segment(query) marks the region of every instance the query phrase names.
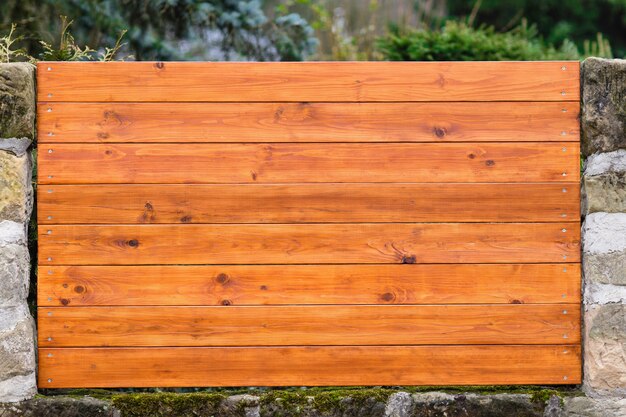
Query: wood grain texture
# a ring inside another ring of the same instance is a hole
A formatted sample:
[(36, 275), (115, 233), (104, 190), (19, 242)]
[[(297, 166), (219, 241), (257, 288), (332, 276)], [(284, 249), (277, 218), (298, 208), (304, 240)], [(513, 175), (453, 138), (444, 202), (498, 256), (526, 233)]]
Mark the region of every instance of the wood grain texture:
[(83, 224), (270, 223), (412, 222), (559, 222), (579, 219), (580, 191), (576, 184), (567, 183), (566, 188), (569, 192), (563, 193), (564, 184), (504, 184), (497, 186), (490, 184), (387, 184), (383, 186), (376, 184), (212, 185), (58, 185), (47, 187), (54, 192), (40, 192), (38, 202), (39, 224)]
[(464, 103), (52, 103), (38, 104), (39, 143), (82, 142), (130, 143), (135, 142), (414, 142), (480, 142), (579, 141), (579, 102), (500, 102)]
[(580, 97), (579, 88), (579, 61), (554, 61), (550, 62), (301, 62), (261, 63), (239, 62), (235, 63), (185, 62), (79, 62), (38, 62), (37, 80), (39, 101), (94, 102), (151, 101), (232, 102), (294, 101), (299, 102), (435, 101), (577, 101)]
[(40, 268), (38, 286), (38, 306), (197, 305), (253, 305), (382, 304), (469, 304), (486, 303), (497, 304), (580, 303), (580, 264), (528, 264), (498, 265), (494, 264), (442, 265), (266, 265), (244, 266), (221, 265), (217, 266), (48, 266)]
[(382, 345), (524, 344), (575, 344), (580, 342), (580, 310), (576, 304), (556, 305), (516, 305), (399, 306), (380, 305), (344, 306), (331, 305), (319, 306), (289, 306), (129, 307), (51, 307), (39, 309), (38, 322), (41, 347), (104, 347), (215, 346)]
[(412, 346), (292, 347), (148, 348), (39, 348), (39, 388), (92, 387), (151, 387), (157, 380), (160, 387), (247, 386), (389, 385), (484, 385), (507, 384), (577, 384), (581, 382), (580, 345), (542, 345), (536, 346)]
[[(156, 183), (306, 183), (329, 182), (413, 182), (436, 183), (459, 182), (579, 182), (579, 143), (445, 144), (395, 144), (196, 144), (189, 146), (170, 144), (58, 144), (41, 146), (39, 150), (39, 184)], [(46, 186), (41, 192), (48, 192)]]
[(497, 263), (578, 262), (580, 258), (580, 231), (577, 223), (517, 223), (495, 224), (444, 223), (438, 224), (334, 224), (278, 225), (165, 225), (111, 226), (86, 225), (74, 226), (51, 225), (41, 226), (39, 235), (40, 265), (118, 265), (163, 264), (220, 264), (403, 263)]

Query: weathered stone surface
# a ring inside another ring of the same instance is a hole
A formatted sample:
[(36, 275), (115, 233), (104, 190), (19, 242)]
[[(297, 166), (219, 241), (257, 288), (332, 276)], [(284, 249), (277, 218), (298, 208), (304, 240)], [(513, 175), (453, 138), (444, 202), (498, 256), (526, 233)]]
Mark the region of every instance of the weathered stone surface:
[(609, 398), (595, 399), (584, 397), (572, 397), (564, 399), (564, 411), (563, 416), (568, 417), (626, 417), (626, 398), (617, 398), (613, 399)]
[(35, 368), (34, 323), (25, 301), (20, 306), (0, 308), (0, 402), (15, 402), (30, 398), (36, 394)]
[(586, 161), (583, 179), (583, 213), (588, 214), (598, 212), (606, 212), (611, 213), (626, 212), (626, 150), (620, 150), (618, 151), (591, 155)]
[(581, 75), (582, 83), (581, 126), (583, 154), (588, 155), (598, 152), (608, 152), (626, 148), (626, 60), (610, 60), (598, 58), (589, 58), (583, 62)]
[(428, 417), (438, 415), (452, 417), (477, 417), (482, 416), (499, 417), (512, 416), (521, 417), (544, 416), (544, 404), (532, 402), (530, 395), (515, 394), (478, 395), (474, 394), (453, 395), (441, 393), (423, 393), (413, 395), (414, 407), (411, 417)]
[(617, 285), (626, 285), (626, 213), (594, 213), (587, 216), (583, 225), (582, 232), (583, 254), (583, 267), (586, 283), (601, 283)]
[(12, 63), (8, 64), (0, 64), (0, 138), (21, 138), (34, 139), (35, 133), (35, 67), (28, 63)]
[(23, 304), (28, 297), (29, 283), (30, 257), (28, 249), (25, 245), (16, 244), (0, 245), (0, 307), (15, 307)]
[(607, 304), (605, 305), (587, 305), (584, 317), (585, 326), (584, 349), (584, 390), (591, 395), (603, 395), (626, 396), (626, 305), (620, 304)]
[(81, 398), (55, 397), (49, 397), (47, 398), (37, 398), (17, 404), (0, 404), (0, 417), (121, 417), (120, 412), (111, 406), (110, 402), (98, 400), (88, 397)]
[(31, 214), (33, 201), (33, 191), (31, 183), (31, 161), (30, 154), (25, 153), (20, 156), (4, 151), (0, 151), (0, 220), (9, 220), (17, 222), (26, 223), (29, 219)]

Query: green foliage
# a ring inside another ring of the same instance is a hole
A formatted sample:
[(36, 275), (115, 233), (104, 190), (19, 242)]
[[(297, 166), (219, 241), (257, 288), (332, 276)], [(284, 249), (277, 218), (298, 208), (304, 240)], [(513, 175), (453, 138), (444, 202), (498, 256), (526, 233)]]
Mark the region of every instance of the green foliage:
[(75, 44), (75, 40), (69, 29), (73, 22), (65, 16), (61, 16), (61, 30), (59, 38), (58, 46), (54, 46), (42, 40), (40, 42), (43, 48), (43, 51), (40, 56), (43, 60), (50, 61), (77, 61), (92, 60), (94, 51), (87, 46), (82, 48)]
[(402, 30), (397, 27), (391, 29), (388, 35), (379, 39), (378, 46), (384, 57), (389, 60), (418, 61), (490, 61), (513, 60), (544, 60), (579, 59), (579, 54), (575, 45), (570, 42), (565, 41), (559, 49), (545, 43), (538, 35), (534, 27), (527, 26), (525, 22), (513, 30), (503, 33), (496, 32), (493, 27), (473, 28), (463, 23), (449, 21), (439, 30)]
[[(626, 0), (510, 0), (506, 1), (498, 0), (481, 0), (475, 21), (478, 24), (493, 25), (498, 30), (506, 30), (516, 25), (524, 18), (536, 25), (540, 34), (549, 43), (558, 45), (568, 39), (574, 42), (579, 50), (583, 50), (586, 42), (590, 39), (595, 39), (599, 31), (612, 44), (615, 55), (621, 57), (626, 56)], [(446, 0), (448, 7), (449, 18), (459, 18), (469, 15), (477, 0)], [(596, 55), (608, 57), (601, 49)]]
[[(33, 39), (50, 37), (50, 33), (63, 31), (52, 16), (65, 15), (74, 21), (72, 32), (75, 37), (74, 44), (89, 45), (101, 51), (101, 59), (109, 56), (103, 46), (115, 44), (121, 31), (128, 30), (127, 36), (128, 46), (120, 45), (119, 49), (132, 53), (137, 60), (187, 60), (191, 59), (208, 60), (301, 60), (313, 52), (317, 45), (312, 28), (298, 15), (287, 13), (270, 18), (264, 13), (260, 0), (108, 0), (96, 1), (74, 0), (4, 0), (8, 3), (0, 9), (0, 30), (3, 23), (18, 22), (26, 31), (25, 47), (33, 55), (51, 52)], [(52, 49), (66, 57), (77, 51), (73, 48), (66, 49), (59, 46)]]
[(26, 60), (31, 61), (32, 57), (29, 56), (23, 48), (16, 48), (16, 44), (20, 43), (24, 38), (21, 36), (15, 36), (16, 25), (12, 24), (8, 33), (4, 36), (0, 38), (0, 63), (8, 63), (21, 60)]

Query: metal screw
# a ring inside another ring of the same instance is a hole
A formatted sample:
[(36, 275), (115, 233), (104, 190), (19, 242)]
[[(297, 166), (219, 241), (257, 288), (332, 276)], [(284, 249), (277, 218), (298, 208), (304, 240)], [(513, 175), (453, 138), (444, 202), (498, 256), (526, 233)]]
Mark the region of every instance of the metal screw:
[(563, 376), (563, 380), (567, 380), (569, 378), (567, 376)]
[(566, 335), (565, 333), (563, 336), (563, 339), (567, 339), (568, 337), (567, 333)]
[(566, 66), (562, 66), (561, 68), (562, 70), (566, 70), (568, 68)]
[(567, 268), (565, 268), (564, 267), (563, 272), (567, 272)]
[(53, 274), (53, 271), (52, 270), (48, 270), (48, 274)]
[(47, 108), (47, 112), (52, 112), (52, 108), (48, 107), (50, 108)]
[(566, 95), (566, 92), (565, 91), (561, 91), (561, 95), (564, 96)]
[(47, 216), (47, 219), (51, 220), (53, 217), (54, 216)]
[(51, 234), (53, 232), (51, 230), (47, 230), (47, 234)]
[(52, 312), (48, 312), (47, 314), (48, 316), (52, 316)]
[(567, 310), (563, 310), (563, 314), (567, 314), (569, 312)]
[(52, 301), (52, 298), (50, 297), (48, 297), (48, 301)]
[(566, 111), (567, 113), (567, 109), (563, 108), (561, 111), (565, 113)]
[(48, 136), (54, 136), (54, 133), (52, 132), (48, 132)]
[(52, 337), (48, 337), (47, 340), (47, 341), (51, 341), (54, 339)]
[(568, 230), (564, 228), (562, 230), (563, 234), (564, 233)]
[(53, 153), (53, 149), (49, 149), (48, 152), (49, 153)]
[(563, 147), (562, 150), (564, 152), (566, 152), (567, 148), (565, 147)]
[(562, 298), (566, 298), (566, 294), (562, 294)]
[(48, 93), (47, 95), (48, 97), (52, 97), (54, 95), (52, 93)]
[(563, 213), (562, 215), (561, 213), (561, 217), (565, 218), (566, 216), (567, 218), (567, 214)]
[(53, 69), (51, 67), (47, 67), (47, 70), (50, 71)]
[(48, 379), (47, 382), (51, 383), (53, 380), (52, 379)]
[(567, 135), (566, 131), (562, 131), (561, 134), (561, 136), (566, 136)]
[(48, 175), (48, 178), (51, 179), (54, 177), (52, 175)]
[(563, 257), (563, 259), (567, 259), (567, 255), (563, 255), (562, 259)]
[(562, 176), (567, 176), (567, 174), (568, 173), (564, 172), (563, 171)]
[(567, 191), (566, 187), (565, 189), (564, 187), (562, 190), (563, 193), (566, 193)]
[(50, 189), (46, 191), (49, 193), (52, 193), (54, 191)]
[(48, 261), (52, 261), (52, 258), (50, 257), (47, 258)]
[(52, 353), (48, 353), (47, 356), (48, 357), (53, 357), (53, 354)]

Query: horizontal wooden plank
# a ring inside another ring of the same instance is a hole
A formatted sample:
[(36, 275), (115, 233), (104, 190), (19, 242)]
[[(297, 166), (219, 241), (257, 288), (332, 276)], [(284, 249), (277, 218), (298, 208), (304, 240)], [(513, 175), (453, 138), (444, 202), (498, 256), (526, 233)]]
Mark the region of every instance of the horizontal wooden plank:
[(160, 387), (249, 386), (395, 385), (484, 385), (507, 384), (577, 384), (581, 382), (581, 350), (579, 345), (542, 345), (536, 346), (413, 346), (293, 347), (145, 348), (39, 348), (39, 388), (97, 387), (152, 387), (157, 380)]
[(387, 184), (383, 186), (379, 184), (209, 185), (57, 185), (46, 187), (53, 192), (40, 192), (38, 200), (39, 224), (86, 224), (252, 223), (431, 222), (559, 222), (579, 219), (580, 191), (576, 184), (567, 184), (566, 188), (569, 192), (563, 193), (564, 184)]
[(191, 147), (172, 144), (51, 144), (39, 147), (39, 184), (138, 183), (302, 183), (325, 182), (419, 182), (430, 183), (453, 182), (579, 182), (579, 143), (451, 144), (395, 144), (195, 144)]
[(438, 142), (579, 141), (579, 102), (502, 102), (468, 103), (60, 103), (50, 102), (38, 104), (38, 119), (39, 143), (80, 142), (314, 142)]
[(57, 225), (40, 226), (39, 241), (39, 253), (40, 265), (242, 264), (381, 263), (507, 263), (578, 262), (580, 258), (580, 231), (577, 223), (532, 223), (478, 224), (466, 223), (410, 224), (331, 224), (275, 225), (141, 225), (137, 226)]
[(38, 306), (193, 305), (383, 304), (471, 304), (482, 303), (503, 304), (580, 303), (580, 264), (525, 264), (503, 265), (492, 264), (448, 265), (417, 265), (343, 265), (177, 266), (47, 266), (40, 269), (38, 279)]
[(38, 101), (88, 101), (101, 102), (138, 101), (142, 102), (161, 101), (169, 102), (290, 101), (366, 102), (375, 101), (579, 101), (579, 61), (544, 62), (301, 62), (261, 63), (239, 62), (235, 63), (193, 62), (39, 62), (37, 71)]
[(38, 308), (39, 347), (116, 347), (205, 346), (367, 345), (444, 345), (467, 344), (556, 344), (580, 342), (580, 310), (577, 304), (516, 305), (398, 306), (381, 305), (343, 306), (332, 305), (318, 306), (289, 306), (131, 307), (58, 307)]

